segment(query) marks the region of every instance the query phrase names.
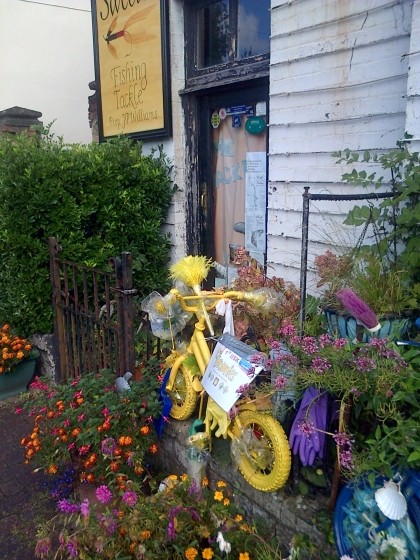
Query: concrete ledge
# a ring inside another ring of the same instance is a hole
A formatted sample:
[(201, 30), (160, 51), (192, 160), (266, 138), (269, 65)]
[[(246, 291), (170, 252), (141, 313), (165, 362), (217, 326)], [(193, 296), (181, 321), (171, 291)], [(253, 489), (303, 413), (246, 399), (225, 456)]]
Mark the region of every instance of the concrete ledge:
[[(298, 532), (310, 536), (314, 543), (325, 545), (325, 537), (314, 525), (313, 518), (321, 511), (327, 509), (327, 498), (322, 496), (315, 499), (301, 496), (288, 496), (284, 489), (274, 492), (263, 492), (256, 490), (247, 483), (233, 465), (230, 456), (230, 440), (215, 439), (213, 441), (213, 450), (211, 459), (207, 465), (206, 474), (209, 480), (210, 486), (215, 487), (215, 483), (219, 480), (224, 480), (234, 488), (236, 503), (245, 511), (249, 520), (257, 519), (278, 539), (280, 544), (287, 550), (293, 536)], [(180, 474), (189, 472), (189, 465), (186, 442), (190, 425), (192, 420), (182, 422), (171, 420), (165, 427), (164, 433), (161, 439), (160, 461), (165, 471)]]

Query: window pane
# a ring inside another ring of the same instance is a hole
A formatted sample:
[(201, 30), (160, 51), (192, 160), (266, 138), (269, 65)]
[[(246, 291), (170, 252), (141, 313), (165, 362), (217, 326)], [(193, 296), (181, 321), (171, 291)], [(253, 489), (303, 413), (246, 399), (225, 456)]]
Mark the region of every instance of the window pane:
[(230, 34), (229, 33), (229, 0), (222, 0), (197, 11), (197, 67), (201, 68), (223, 63), (228, 61), (229, 57)]
[(270, 20), (269, 5), (271, 0), (238, 0), (238, 35), (237, 58), (241, 59), (269, 52)]

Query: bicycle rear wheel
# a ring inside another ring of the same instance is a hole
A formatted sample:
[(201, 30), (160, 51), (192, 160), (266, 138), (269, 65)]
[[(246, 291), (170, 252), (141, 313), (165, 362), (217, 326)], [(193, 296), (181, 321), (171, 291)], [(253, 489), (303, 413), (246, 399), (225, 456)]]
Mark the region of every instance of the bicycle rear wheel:
[(263, 491), (274, 491), (282, 487), (287, 481), (291, 467), (291, 454), (288, 439), (279, 422), (269, 415), (254, 411), (240, 411), (234, 421), (233, 432), (235, 438), (232, 442), (232, 454), (238, 458), (238, 467), (247, 482), (256, 489)]
[(172, 402), (172, 407), (170, 411), (170, 416), (175, 419), (180, 420), (185, 420), (191, 417), (197, 405), (198, 396), (193, 386), (192, 377), (185, 364), (181, 364), (178, 370), (171, 390), (167, 390), (167, 393)]

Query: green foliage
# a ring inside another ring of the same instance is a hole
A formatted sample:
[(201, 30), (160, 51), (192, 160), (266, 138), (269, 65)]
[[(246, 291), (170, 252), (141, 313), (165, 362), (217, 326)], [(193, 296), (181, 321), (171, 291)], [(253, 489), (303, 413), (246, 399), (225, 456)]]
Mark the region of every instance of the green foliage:
[(80, 145), (65, 145), (61, 139), (55, 142), (48, 129), (38, 138), (23, 135), (0, 139), (0, 247), (2, 262), (0, 273), (0, 317), (27, 335), (36, 332), (52, 332), (51, 289), (49, 279), (48, 238), (54, 235), (63, 246), (62, 258), (105, 269), (108, 265), (108, 259), (124, 251), (133, 253), (134, 284), (142, 295), (156, 289), (164, 289), (167, 285), (167, 267), (170, 243), (168, 236), (160, 232), (173, 194), (168, 161), (161, 149), (149, 155), (143, 155), (140, 144), (121, 138), (100, 144)]
[[(407, 148), (405, 142), (397, 142), (397, 148), (381, 155), (375, 154), (365, 151), (362, 155), (347, 149), (332, 155), (339, 158), (337, 163), (344, 162), (348, 164), (360, 163), (381, 165), (384, 175), (375, 171), (370, 174), (365, 170), (358, 171), (354, 169), (349, 173), (343, 174), (342, 179), (347, 183), (368, 188), (383, 189), (390, 186), (393, 197), (384, 199), (374, 207), (368, 204), (361, 206), (356, 205), (349, 213), (345, 221), (347, 225), (363, 226), (371, 215), (382, 237), (379, 242), (379, 251), (382, 256), (391, 257), (390, 261), (401, 262), (400, 268), (406, 271), (412, 282), (420, 282), (420, 254), (418, 247), (420, 232), (420, 163), (419, 152), (411, 153)], [(385, 173), (388, 178), (384, 178)]]

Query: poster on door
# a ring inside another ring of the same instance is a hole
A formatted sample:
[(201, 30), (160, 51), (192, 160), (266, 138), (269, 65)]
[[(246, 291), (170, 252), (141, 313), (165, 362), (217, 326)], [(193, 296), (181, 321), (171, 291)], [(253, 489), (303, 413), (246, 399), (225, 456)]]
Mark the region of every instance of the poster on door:
[[(213, 167), (215, 190), (215, 217), (214, 234), (215, 260), (228, 267), (235, 248), (249, 246), (255, 254), (265, 251), (265, 239), (266, 153), (266, 137), (265, 133), (257, 135), (248, 133), (244, 126), (234, 128), (231, 116), (227, 115), (224, 119), (218, 120), (218, 126), (212, 130), (213, 152)], [(241, 224), (247, 228), (246, 221), (251, 229), (251, 233), (243, 233), (244, 227), (236, 227)], [(251, 193), (247, 202), (247, 190)], [(213, 114), (221, 112), (214, 110)], [(249, 205), (249, 212), (245, 207)]]
[(266, 252), (266, 208), (267, 204), (266, 183), (266, 152), (248, 152), (246, 156), (245, 195), (245, 248), (260, 264), (264, 265), (264, 256)]

